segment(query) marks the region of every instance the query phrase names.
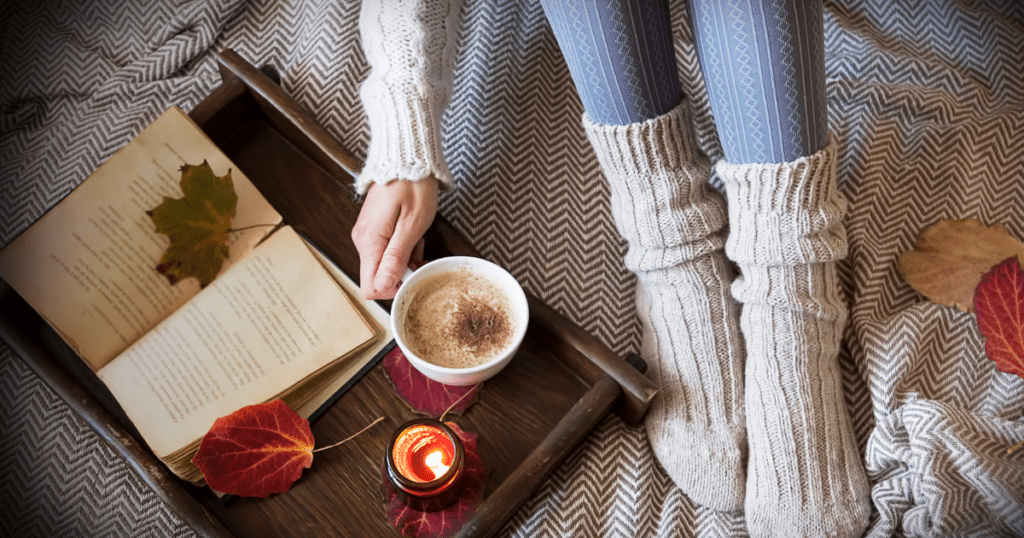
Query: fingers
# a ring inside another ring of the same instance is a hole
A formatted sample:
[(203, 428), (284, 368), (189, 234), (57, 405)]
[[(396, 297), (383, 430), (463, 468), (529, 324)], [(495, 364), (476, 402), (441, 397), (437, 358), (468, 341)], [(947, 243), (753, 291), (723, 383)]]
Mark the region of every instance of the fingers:
[(389, 237), (375, 233), (371, 235), (364, 236), (359, 240), (355, 240), (360, 259), (360, 290), (365, 299), (385, 299), (390, 297), (378, 292), (374, 284), (379, 262), (387, 248)]
[(422, 236), (436, 215), (438, 183), (435, 178), (417, 181), (396, 181), (386, 184), (371, 185), (352, 233), (352, 237), (360, 257), (360, 291), (366, 299), (390, 299), (395, 295), (406, 267), (411, 261), (418, 266), (423, 260)]
[(376, 276), (374, 280), (374, 287), (380, 293), (387, 293), (393, 296), (397, 291), (400, 281), (413, 253), (414, 248), (421, 238), (421, 234), (414, 230), (410, 229), (407, 222), (400, 221), (385, 250), (382, 255), (376, 271)]
[(373, 187), (367, 198), (354, 226), (352, 232), (352, 238), (358, 252), (360, 260), (360, 290), (365, 299), (385, 299), (390, 298), (386, 293), (382, 293), (377, 290), (374, 283), (379, 264), (391, 238), (400, 208), (378, 203), (377, 198), (372, 195)]
[(420, 238), (413, 250), (412, 256), (410, 258), (409, 265), (414, 271), (423, 265), (425, 262), (424, 254), (425, 248), (425, 242), (423, 238)]

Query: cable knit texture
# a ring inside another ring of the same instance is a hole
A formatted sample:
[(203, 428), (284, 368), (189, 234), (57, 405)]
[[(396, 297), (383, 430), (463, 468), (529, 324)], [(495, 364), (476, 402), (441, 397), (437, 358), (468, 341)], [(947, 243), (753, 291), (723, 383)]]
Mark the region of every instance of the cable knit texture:
[(744, 424), (742, 339), (738, 323), (739, 309), (727, 292), (732, 276), (723, 252), (726, 211), (722, 197), (708, 184), (709, 170), (707, 159), (696, 149), (688, 102), (684, 100), (665, 115), (643, 122), (617, 126), (596, 124), (584, 115), (584, 128), (610, 185), (612, 213), (619, 231), (629, 244), (624, 265), (639, 277), (637, 308), (643, 326), (641, 355), (652, 363), (651, 376), (661, 389), (646, 418), (647, 435), (658, 459), (675, 483), (694, 501), (717, 510), (736, 510), (742, 506), (745, 480), (746, 445)]
[(717, 164), (729, 198), (729, 218), (732, 230), (726, 245), (727, 255), (738, 264), (742, 275), (732, 285), (733, 296), (742, 304), (741, 325), (746, 344), (746, 413), (750, 460), (745, 506), (746, 523), (752, 536), (816, 536), (857, 537), (866, 529), (870, 512), (869, 486), (848, 417), (837, 356), (847, 312), (837, 275), (836, 262), (848, 253), (843, 218), (846, 204), (835, 185), (836, 147), (834, 139), (826, 148), (809, 157), (781, 164)]
[(360, 94), (370, 129), (370, 141), (364, 166), (355, 184), (358, 193), (363, 194), (372, 183), (385, 183), (395, 179), (418, 180), (432, 176), (438, 179), (443, 187), (452, 187), (452, 177), (442, 151), (441, 125), (443, 116), (451, 95), (454, 51), (461, 0), (367, 0), (362, 3), (359, 24), (363, 48), (371, 69), (369, 75), (360, 88)]

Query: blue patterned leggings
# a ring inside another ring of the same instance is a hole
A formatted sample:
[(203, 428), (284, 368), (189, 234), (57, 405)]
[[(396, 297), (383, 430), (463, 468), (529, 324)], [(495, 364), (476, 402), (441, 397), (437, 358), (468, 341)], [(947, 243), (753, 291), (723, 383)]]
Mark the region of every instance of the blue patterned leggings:
[[(753, 163), (786, 162), (812, 154), (826, 146), (828, 133), (825, 87), (822, 0), (690, 0), (689, 4), (697, 50), (719, 136), (729, 163)], [(666, 0), (541, 0), (588, 116), (597, 123), (621, 125), (649, 119), (671, 110), (682, 97), (675, 60)]]

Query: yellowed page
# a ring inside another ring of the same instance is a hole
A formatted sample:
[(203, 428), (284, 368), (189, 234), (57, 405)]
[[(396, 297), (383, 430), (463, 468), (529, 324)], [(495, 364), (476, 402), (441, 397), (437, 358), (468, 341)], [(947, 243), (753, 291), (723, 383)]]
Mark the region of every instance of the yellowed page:
[[(155, 269), (170, 240), (156, 231), (146, 211), (158, 206), (165, 197), (181, 198), (179, 167), (183, 164), (201, 164), (205, 159), (219, 176), (230, 170), (238, 199), (233, 228), (281, 222), (281, 217), (251, 183), (181, 110), (175, 107), (168, 110), (0, 253), (0, 275), (66, 339), (95, 371), (101, 367), (199, 291), (198, 281), (191, 277), (173, 286)], [(224, 269), (245, 255), (273, 228), (258, 227), (231, 234), (229, 259)]]
[(331, 276), (326, 273), (293, 229), (285, 227), (272, 234), (265, 242), (98, 373), (158, 457), (165, 456), (203, 436), (216, 419), (246, 405), (263, 402), (354, 349), (367, 343), (374, 335)]
[[(390, 328), (390, 314), (374, 301), (363, 300), (358, 285), (354, 282), (327, 257), (310, 245), (307, 245), (312, 253), (340, 286), (344, 287), (350, 298), (361, 301), (369, 316), (376, 321), (381, 334), (376, 343), (352, 359), (343, 373), (323, 379), (310, 380), (314, 394), (292, 407), (299, 415), (307, 418), (329, 399), (391, 342), (393, 337)], [(285, 401), (291, 404), (286, 396)]]

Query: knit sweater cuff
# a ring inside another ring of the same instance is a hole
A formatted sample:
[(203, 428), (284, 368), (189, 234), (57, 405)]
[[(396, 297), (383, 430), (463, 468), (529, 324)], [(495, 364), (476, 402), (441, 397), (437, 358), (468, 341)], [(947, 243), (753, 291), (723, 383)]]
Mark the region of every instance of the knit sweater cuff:
[(683, 98), (679, 104), (665, 114), (645, 121), (622, 125), (610, 125), (595, 123), (585, 112), (582, 120), (587, 136), (591, 143), (602, 169), (608, 177), (650, 177), (660, 175), (666, 170), (690, 170), (695, 180), (702, 181), (707, 179), (707, 158), (696, 149), (696, 143), (692, 135), (692, 122), (689, 102)]
[(829, 262), (845, 257), (847, 250), (845, 227), (841, 224), (848, 204), (836, 188), (837, 149), (835, 140), (831, 139), (827, 147), (811, 156), (780, 164), (730, 164), (720, 160), (716, 169), (725, 186), (729, 201), (730, 235), (726, 244), (726, 252), (731, 259), (740, 264), (777, 265)]
[(370, 141), (364, 166), (355, 184), (358, 193), (363, 195), (372, 183), (386, 183), (392, 180), (419, 180), (431, 177), (437, 178), (444, 189), (453, 186), (453, 180), (444, 156), (441, 141), (441, 122), (447, 95), (413, 95), (383, 85), (365, 84), (360, 91), (370, 130)]
[(442, 150), (441, 141), (442, 117), (452, 91), (454, 51), (461, 0), (369, 0), (362, 2), (359, 24), (363, 47), (371, 71), (359, 90), (370, 128), (370, 142), (362, 172), (356, 182), (356, 190), (362, 195), (372, 183), (384, 183), (394, 180), (418, 180), (434, 176), (445, 189), (453, 184)]

